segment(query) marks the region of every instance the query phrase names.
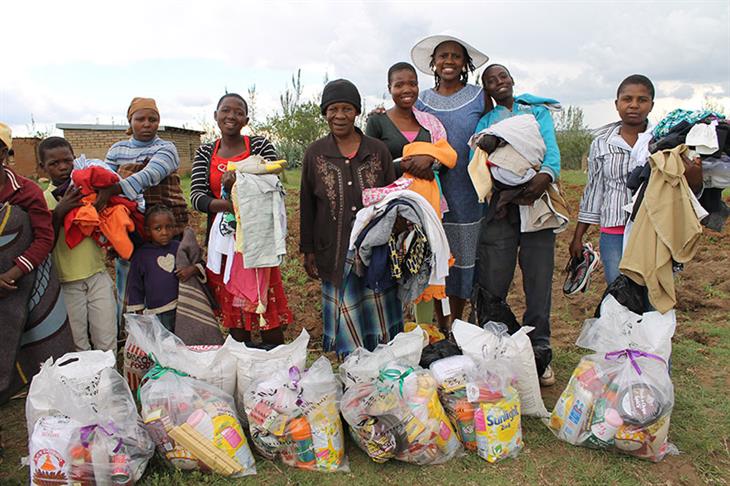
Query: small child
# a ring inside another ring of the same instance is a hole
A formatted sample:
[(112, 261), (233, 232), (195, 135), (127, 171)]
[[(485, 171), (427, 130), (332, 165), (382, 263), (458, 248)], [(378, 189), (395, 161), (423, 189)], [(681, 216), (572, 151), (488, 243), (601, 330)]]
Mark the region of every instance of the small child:
[(82, 194), (78, 187), (71, 185), (71, 176), (75, 157), (72, 147), (68, 141), (61, 137), (50, 137), (43, 140), (38, 147), (39, 167), (47, 174), (51, 181), (44, 193), (46, 202), (52, 213), (53, 228), (56, 236), (55, 244), (52, 254), (52, 261), (60, 281), (76, 351), (95, 349), (116, 352), (117, 343), (116, 312), (116, 302), (113, 282), (106, 270), (104, 252), (91, 237), (86, 237), (72, 249), (67, 245), (63, 220), (73, 208), (81, 206)]
[(41, 189), (32, 181), (15, 173), (11, 168), (6, 165), (10, 158), (12, 147), (12, 134), (10, 128), (6, 125), (0, 122), (0, 204), (5, 203), (18, 206), (28, 213), (33, 233), (33, 241), (27, 249), (14, 260), (14, 265), (0, 274), (0, 299), (10, 294), (17, 289), (17, 280), (29, 273), (46, 259), (53, 246), (53, 229), (51, 223), (51, 215), (48, 209)]
[(178, 293), (179, 281), (186, 281), (200, 271), (193, 265), (176, 270), (176, 257), (180, 242), (172, 238), (176, 233), (175, 218), (171, 209), (163, 205), (156, 205), (145, 212), (145, 232), (149, 240), (136, 250), (132, 256), (127, 283), (127, 296), (126, 307), (128, 312), (144, 312), (148, 314), (156, 314), (163, 325), (174, 333)]

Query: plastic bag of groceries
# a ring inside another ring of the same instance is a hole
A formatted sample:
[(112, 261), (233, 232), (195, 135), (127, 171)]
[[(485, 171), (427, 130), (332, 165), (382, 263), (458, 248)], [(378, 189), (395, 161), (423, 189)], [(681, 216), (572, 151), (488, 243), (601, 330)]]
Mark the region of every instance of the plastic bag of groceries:
[(392, 458), (420, 465), (439, 464), (463, 453), (463, 448), (439, 400), (436, 382), (429, 372), (417, 366), (393, 362), (381, 368), (377, 379), (367, 382), (355, 383), (346, 390), (342, 398), (341, 409), (343, 416), (350, 427), (351, 435), (357, 444), (376, 462), (385, 462)]
[(410, 331), (398, 333), (389, 343), (379, 345), (372, 351), (362, 348), (358, 348), (351, 353), (339, 367), (340, 378), (346, 389), (357, 383), (368, 383), (378, 378), (381, 370), (386, 364), (394, 361), (411, 366), (418, 366), (422, 351), (429, 343), (428, 335), (421, 327), (417, 326)]
[(523, 326), (512, 335), (507, 332), (507, 325), (489, 321), (481, 328), (475, 325), (456, 319), (451, 329), (456, 342), (466, 356), (473, 358), (477, 362), (487, 357), (504, 357), (510, 361), (509, 367), (514, 373), (516, 381), (514, 386), (520, 394), (522, 414), (527, 416), (548, 417), (549, 414), (543, 403), (532, 345), (528, 335), (534, 328), (527, 326)]
[(30, 457), (30, 481), (32, 485), (71, 484), (133, 484), (140, 479), (154, 451), (154, 445), (146, 431), (140, 424), (134, 399), (124, 379), (115, 369), (114, 353), (98, 351), (85, 351), (66, 354), (54, 362), (49, 358), (32, 381), (26, 403)]
[(246, 391), (252, 382), (259, 378), (268, 376), (272, 369), (281, 368), (287, 369), (294, 367), (304, 370), (307, 357), (307, 348), (310, 336), (303, 328), (300, 335), (290, 343), (277, 346), (269, 350), (260, 349), (249, 347), (245, 343), (236, 341), (229, 335), (222, 348), (234, 359), (236, 382), (235, 400), (238, 413), (242, 420), (246, 420), (244, 397)]
[(349, 471), (348, 462), (345, 454), (343, 429), (339, 411), (340, 388), (327, 357), (321, 357), (304, 373), (298, 367), (280, 368), (254, 381), (243, 396), (252, 442), (259, 453), (269, 459), (279, 458), (289, 466), (326, 472)]
[(667, 365), (676, 321), (673, 311), (663, 314), (651, 312), (639, 316), (628, 311), (609, 295), (601, 303), (601, 318), (586, 320), (578, 343), (591, 348), (597, 353), (583, 357), (574, 371), (566, 387), (555, 406), (548, 425), (558, 438), (575, 445), (613, 450), (655, 462), (661, 461), (667, 453), (677, 453), (677, 448), (668, 441), (670, 418), (674, 402), (674, 393)]
[(145, 376), (139, 391), (144, 425), (155, 443), (161, 456), (170, 464), (181, 470), (192, 470), (211, 471), (224, 476), (233, 477), (255, 474), (255, 464), (243, 430), (236, 414), (233, 398), (219, 388), (186, 375), (178, 370), (162, 367), (158, 362)]
[(508, 457), (515, 457), (523, 447), (521, 427), (521, 410), (519, 396), (514, 386), (515, 381), (509, 360), (503, 358), (475, 361), (470, 356), (452, 356), (432, 363), (430, 369), (438, 384), (441, 401), (459, 436), (466, 449), (476, 451), (480, 457), (490, 462), (496, 462)]
[(162, 366), (172, 368), (210, 384), (233, 396), (236, 388), (236, 361), (223, 346), (207, 346), (189, 347), (179, 338), (163, 326), (156, 315), (141, 315), (129, 313), (124, 315), (128, 333), (128, 341), (125, 347), (125, 374), (134, 390), (139, 383), (139, 379), (153, 366), (152, 354)]

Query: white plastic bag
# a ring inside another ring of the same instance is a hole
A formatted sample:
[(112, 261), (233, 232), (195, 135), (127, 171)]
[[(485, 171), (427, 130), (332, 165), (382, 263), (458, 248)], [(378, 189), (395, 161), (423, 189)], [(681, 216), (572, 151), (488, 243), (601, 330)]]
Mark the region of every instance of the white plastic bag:
[(161, 455), (177, 469), (211, 471), (229, 477), (237, 477), (256, 473), (255, 463), (241, 425), (236, 415), (233, 398), (219, 388), (169, 368), (164, 368), (156, 364), (147, 374), (140, 388), (140, 400), (142, 407), (142, 416), (145, 426), (155, 442)]
[(124, 315), (129, 336), (139, 348), (149, 355), (153, 355), (155, 360), (162, 366), (175, 369), (219, 388), (227, 394), (233, 396), (236, 388), (236, 372), (235, 359), (222, 347), (207, 351), (196, 352), (188, 348), (181, 340), (162, 325), (156, 315), (140, 315), (128, 313)]
[(392, 458), (419, 465), (440, 464), (463, 453), (463, 448), (439, 400), (436, 382), (428, 370), (395, 361), (384, 366), (377, 379), (369, 382), (355, 383), (344, 393), (341, 404), (341, 411), (350, 428), (353, 439), (375, 462), (385, 462)]
[(457, 319), (452, 326), (452, 332), (457, 343), (464, 354), (471, 357), (476, 361), (486, 358), (504, 357), (508, 359), (516, 380), (515, 387), (518, 391), (521, 405), (521, 414), (529, 416), (546, 417), (550, 415), (543, 404), (532, 345), (527, 334), (535, 328), (528, 326), (522, 326), (516, 333), (511, 336), (505, 332), (501, 333), (496, 332), (493, 326), (488, 330)]
[(339, 410), (339, 401), (340, 388), (328, 359), (322, 356), (305, 373), (295, 367), (276, 369), (252, 382), (245, 394), (244, 402), (253, 444), (262, 455), (270, 459), (279, 458), (289, 466), (326, 472), (349, 471), (345, 454), (343, 430)]
[(597, 352), (609, 352), (619, 349), (640, 349), (660, 356), (667, 361), (671, 355), (671, 339), (674, 334), (676, 326), (676, 315), (674, 309), (663, 314), (657, 311), (647, 312), (641, 315), (634, 313), (619, 303), (610, 293), (602, 301), (600, 311), (602, 316), (585, 320), (580, 334), (576, 341), (576, 345)]
[(419, 364), (423, 348), (429, 344), (427, 333), (420, 327), (416, 326), (412, 331), (399, 333), (387, 344), (378, 345), (372, 352), (364, 348), (358, 348), (346, 358), (339, 368), (340, 377), (346, 389), (356, 383), (366, 383), (376, 379), (382, 367), (388, 363), (396, 361), (409, 366), (415, 366)]
[(236, 341), (229, 335), (222, 348), (234, 359), (237, 378), (235, 396), (235, 401), (239, 415), (243, 420), (246, 416), (245, 412), (244, 397), (246, 390), (255, 379), (268, 376), (272, 369), (296, 367), (301, 370), (305, 368), (307, 356), (307, 347), (309, 340), (309, 335), (306, 330), (302, 329), (301, 333), (295, 340), (288, 344), (280, 345), (268, 351), (261, 349), (247, 347), (244, 343)]
[(29, 442), (32, 484), (54, 484), (54, 480), (67, 479), (57, 484), (66, 484), (70, 479), (81, 482), (93, 480), (98, 484), (111, 484), (112, 478), (133, 484), (141, 477), (155, 447), (148, 434), (140, 424), (134, 399), (124, 379), (114, 368), (114, 355), (109, 351), (86, 351), (66, 354), (55, 362), (47, 360), (32, 381), (26, 404), (26, 414), (29, 430)]
[(668, 442), (670, 417), (674, 402), (674, 393), (667, 365), (671, 350), (671, 340), (676, 324), (674, 310), (666, 313), (649, 312), (639, 316), (629, 311), (609, 295), (602, 302), (600, 319), (587, 319), (576, 343), (597, 352), (581, 359), (554, 408), (548, 425), (558, 438), (574, 445), (613, 450), (655, 462), (661, 461), (666, 454), (677, 453), (676, 447)]

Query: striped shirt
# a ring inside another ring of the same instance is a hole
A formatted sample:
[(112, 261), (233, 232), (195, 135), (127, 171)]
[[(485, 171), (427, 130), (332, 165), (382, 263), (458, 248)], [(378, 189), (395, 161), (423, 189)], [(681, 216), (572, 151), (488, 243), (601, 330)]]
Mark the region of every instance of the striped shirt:
[(631, 159), (632, 148), (620, 135), (621, 122), (615, 122), (600, 128), (594, 132), (594, 139), (590, 147), (588, 159), (588, 180), (580, 204), (578, 218), (579, 222), (599, 225), (603, 227), (611, 227), (624, 226), (630, 214), (623, 210), (624, 206), (630, 203), (632, 195), (626, 184), (631, 168), (635, 165)]
[[(216, 143), (215, 141), (200, 146), (196, 152), (192, 166), (191, 181), (191, 203), (195, 209), (201, 212), (208, 213), (210, 204), (215, 198), (210, 186), (210, 165)], [(250, 155), (258, 155), (267, 160), (273, 161), (279, 159), (273, 145), (270, 141), (263, 137), (254, 135), (250, 137)]]
[(115, 143), (109, 150), (106, 156), (106, 162), (116, 173), (124, 164), (147, 163), (143, 169), (119, 181), (123, 194), (131, 200), (151, 187), (157, 186), (163, 179), (176, 171), (180, 164), (179, 157), (175, 145), (171, 142), (163, 140), (156, 136), (153, 140), (146, 142), (139, 141), (133, 138)]

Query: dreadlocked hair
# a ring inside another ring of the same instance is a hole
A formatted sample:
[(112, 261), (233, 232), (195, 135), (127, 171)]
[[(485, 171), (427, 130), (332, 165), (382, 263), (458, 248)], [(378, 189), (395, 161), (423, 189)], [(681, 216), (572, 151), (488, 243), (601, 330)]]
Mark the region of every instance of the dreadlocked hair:
[[(459, 43), (458, 43), (462, 50), (465, 61), (465, 67), (460, 75), (460, 80), (461, 84), (466, 85), (468, 82), (468, 76), (476, 70), (472, 58), (469, 54), (465, 46)], [(441, 80), (439, 76), (434, 70), (435, 64), (435, 53), (438, 48), (443, 42), (441, 44), (437, 45), (431, 55), (431, 59), (428, 66), (434, 71), (434, 75), (435, 89), (438, 90)], [(450, 42), (449, 40), (444, 42)]]

